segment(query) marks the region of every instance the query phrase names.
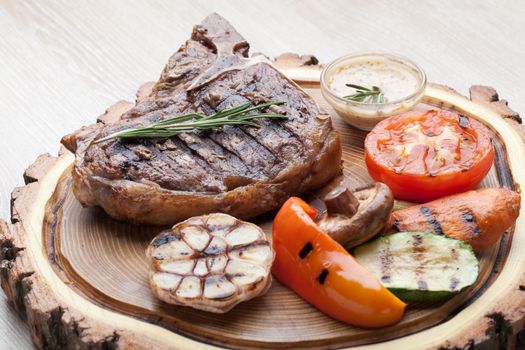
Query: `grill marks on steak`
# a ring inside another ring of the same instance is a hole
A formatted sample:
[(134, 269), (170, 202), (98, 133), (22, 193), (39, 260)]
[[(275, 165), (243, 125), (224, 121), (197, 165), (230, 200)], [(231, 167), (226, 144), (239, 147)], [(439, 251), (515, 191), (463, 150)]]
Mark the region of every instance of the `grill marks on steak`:
[[(274, 178), (287, 164), (290, 156), (302, 157), (305, 147), (299, 136), (307, 133), (312, 126), (302, 115), (317, 114), (317, 108), (314, 103), (307, 105), (302, 91), (294, 89), (286, 93), (289, 82), (270, 66), (255, 65), (241, 71), (234, 71), (209, 83), (205, 89), (200, 90), (193, 95), (194, 102), (189, 105), (187, 100), (172, 99), (164, 105), (155, 105), (161, 109), (150, 111), (140, 117), (135, 110), (137, 107), (142, 110), (140, 104), (127, 113), (135, 116), (101, 132), (102, 137), (118, 130), (152, 123), (169, 116), (193, 112), (208, 114), (248, 102), (256, 104), (274, 100), (286, 101), (285, 105), (279, 106), (277, 111), (286, 113), (290, 121), (259, 120), (261, 128), (230, 126), (226, 126), (220, 131), (182, 133), (169, 140), (110, 141), (108, 146), (104, 143), (91, 145), (88, 149), (85, 164), (98, 176), (115, 179), (119, 176), (113, 163), (116, 155), (117, 160), (123, 160), (125, 166), (119, 175), (129, 180), (146, 183), (153, 182), (166, 189), (205, 192), (223, 192), (253, 181), (249, 179), (264, 180)], [(255, 84), (261, 88), (246, 91), (243, 89), (247, 76), (252, 84)], [(276, 83), (280, 83), (276, 90), (286, 92), (275, 97), (274, 88)], [(232, 177), (245, 179), (241, 181), (232, 181)], [(124, 153), (119, 152), (124, 149), (128, 150)], [(106, 157), (106, 163), (100, 163)], [(89, 157), (93, 152), (97, 155)], [(106, 168), (113, 171), (107, 173)], [(118, 145), (125, 144), (125, 148)]]
[(232, 172), (243, 176), (250, 177), (250, 172), (240, 159), (209, 139), (200, 138), (190, 134), (179, 135), (183, 140), (175, 138), (154, 142), (146, 140), (139, 143), (125, 143), (115, 142), (106, 148), (104, 154), (96, 154), (102, 149), (89, 148), (84, 161), (94, 175), (110, 179), (122, 179), (154, 185), (171, 190), (177, 190), (188, 187), (192, 188), (197, 192), (219, 192), (228, 190), (222, 179), (221, 173)]
[[(70, 150), (77, 152), (73, 174), (75, 195), (83, 205), (100, 205), (112, 216), (134, 221), (154, 223), (171, 223), (186, 218), (189, 214), (198, 215), (214, 211), (222, 211), (245, 218), (276, 208), (289, 196), (299, 194), (313, 187), (322, 185), (341, 171), (339, 138), (332, 127), (330, 119), (318, 118), (319, 110), (313, 99), (297, 86), (272, 67), (262, 56), (248, 59), (248, 44), (223, 17), (213, 14), (195, 27), (191, 38), (170, 59), (148, 97), (142, 99), (113, 124), (90, 126), (62, 140)], [(284, 101), (285, 105), (269, 107), (273, 112), (286, 113), (287, 121), (264, 119), (259, 120), (260, 128), (232, 126), (226, 126), (220, 130), (182, 133), (168, 139), (111, 140), (99, 143), (91, 143), (96, 139), (127, 128), (143, 126), (180, 114), (193, 113), (209, 114), (249, 102), (253, 105), (271, 101)], [(148, 189), (136, 185), (145, 185)]]

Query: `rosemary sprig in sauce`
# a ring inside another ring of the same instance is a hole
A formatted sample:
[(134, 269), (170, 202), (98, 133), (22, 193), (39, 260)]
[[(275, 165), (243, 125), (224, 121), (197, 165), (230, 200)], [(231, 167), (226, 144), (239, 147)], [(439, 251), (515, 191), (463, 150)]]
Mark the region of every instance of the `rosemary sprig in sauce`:
[(387, 98), (384, 95), (381, 90), (378, 86), (374, 86), (370, 89), (359, 85), (347, 83), (346, 86), (351, 87), (357, 90), (357, 92), (351, 95), (345, 96), (343, 98), (354, 101), (359, 102), (373, 103), (380, 104), (388, 102)]
[(261, 126), (253, 120), (262, 118), (271, 119), (287, 119), (287, 115), (274, 113), (255, 113), (247, 114), (250, 112), (259, 111), (271, 106), (275, 106), (284, 104), (283, 100), (256, 105), (248, 103), (232, 108), (219, 111), (210, 115), (206, 115), (194, 113), (186, 114), (162, 120), (144, 127), (125, 129), (109, 135), (95, 141), (97, 143), (109, 140), (115, 138), (127, 139), (144, 138), (169, 138), (181, 132), (196, 130), (207, 130), (219, 128), (228, 125), (246, 125), (256, 127)]

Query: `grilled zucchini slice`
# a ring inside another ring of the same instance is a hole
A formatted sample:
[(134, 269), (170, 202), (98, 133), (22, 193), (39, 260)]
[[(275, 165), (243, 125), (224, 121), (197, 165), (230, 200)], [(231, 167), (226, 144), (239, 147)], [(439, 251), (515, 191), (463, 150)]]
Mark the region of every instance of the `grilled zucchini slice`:
[(470, 286), (476, 281), (479, 270), (479, 263), (470, 245), (462, 241), (433, 233), (417, 232), (402, 232), (381, 237), (360, 246), (354, 250), (354, 257), (383, 283), (383, 285), (404, 301), (434, 301), (446, 299), (462, 291)]

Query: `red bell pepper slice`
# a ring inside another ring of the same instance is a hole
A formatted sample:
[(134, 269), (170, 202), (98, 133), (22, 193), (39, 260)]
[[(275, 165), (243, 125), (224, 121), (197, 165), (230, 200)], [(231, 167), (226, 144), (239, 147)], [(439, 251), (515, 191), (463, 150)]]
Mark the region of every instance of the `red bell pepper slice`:
[(340, 321), (353, 325), (368, 328), (375, 328), (395, 324), (403, 317), (405, 304), (389, 291), (341, 246), (318, 227), (313, 220), (317, 211), (299, 198), (293, 196), (282, 206), (273, 223), (273, 247), (276, 255), (272, 270), (273, 274), (280, 282), (293, 290), (311, 304), (326, 314)]

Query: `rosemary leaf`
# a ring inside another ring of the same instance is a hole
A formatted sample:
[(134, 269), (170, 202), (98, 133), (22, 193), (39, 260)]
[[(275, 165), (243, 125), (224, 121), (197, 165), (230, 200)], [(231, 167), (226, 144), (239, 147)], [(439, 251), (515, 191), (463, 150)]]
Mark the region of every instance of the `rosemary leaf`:
[(357, 90), (369, 91), (371, 90), (367, 88), (359, 85), (347, 83), (346, 85), (345, 83), (346, 86), (351, 87)]
[(248, 103), (232, 108), (219, 111), (210, 115), (204, 115), (195, 113), (185, 114), (162, 120), (144, 127), (125, 129), (96, 140), (94, 144), (116, 138), (128, 139), (145, 138), (166, 138), (174, 136), (181, 132), (196, 130), (209, 130), (219, 128), (228, 125), (242, 125), (256, 127), (261, 126), (253, 120), (258, 119), (287, 119), (287, 115), (275, 113), (251, 113), (249, 112), (259, 111), (272, 106), (285, 104), (283, 101), (276, 101), (255, 105)]
[(378, 86), (374, 86), (370, 89), (356, 84), (347, 83), (346, 86), (356, 89), (356, 93), (342, 97), (352, 101), (369, 103), (382, 104), (388, 102), (387, 98), (384, 95), (381, 90)]

